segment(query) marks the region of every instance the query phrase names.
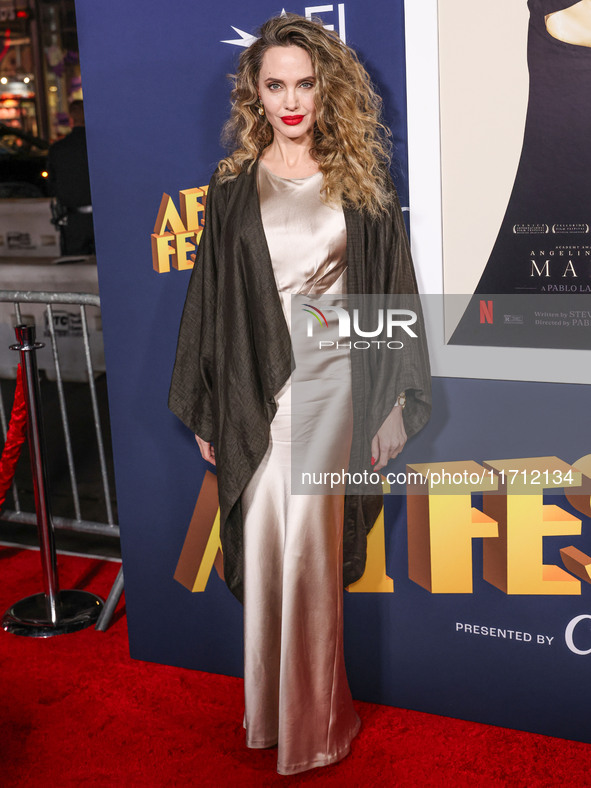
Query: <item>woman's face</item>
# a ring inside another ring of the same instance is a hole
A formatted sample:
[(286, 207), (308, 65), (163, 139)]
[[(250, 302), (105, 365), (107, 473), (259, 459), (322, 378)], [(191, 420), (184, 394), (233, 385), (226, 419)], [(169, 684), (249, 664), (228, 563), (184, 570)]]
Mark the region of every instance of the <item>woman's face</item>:
[(313, 66), (309, 54), (299, 46), (271, 47), (264, 53), (258, 83), (258, 91), (264, 107), (266, 116), (276, 135), (283, 138), (293, 140), (312, 135), (316, 116), (314, 101), (315, 81)]

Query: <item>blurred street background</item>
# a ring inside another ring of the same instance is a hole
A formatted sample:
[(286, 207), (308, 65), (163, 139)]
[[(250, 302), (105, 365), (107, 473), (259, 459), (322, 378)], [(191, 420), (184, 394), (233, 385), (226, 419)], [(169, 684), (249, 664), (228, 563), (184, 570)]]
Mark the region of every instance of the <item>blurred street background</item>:
[[(79, 60), (74, 0), (0, 0), (0, 291), (6, 296), (0, 300), (0, 391), (5, 418), (0, 435), (0, 451), (4, 445), (15, 389), (18, 354), (8, 349), (15, 340), (14, 327), (18, 321), (15, 303), (5, 294), (13, 291), (99, 294), (92, 224), (92, 202), (87, 168), (82, 85)], [(61, 356), (63, 384), (82, 520), (104, 524), (109, 522), (97, 443), (88, 372), (85, 360), (79, 305), (56, 305), (48, 312), (43, 304), (21, 304), (21, 321), (36, 324), (37, 339), (47, 346), (38, 353), (41, 394), (47, 451), (47, 471), (53, 516), (76, 521), (72, 494), (48, 320), (52, 321)], [(15, 521), (12, 512), (35, 512), (31, 471), (26, 442), (15, 473), (16, 500), (11, 490), (0, 512), (0, 544), (38, 545), (36, 525)], [(108, 495), (114, 524), (118, 524), (116, 507), (100, 314), (98, 307), (87, 308), (95, 387), (110, 488)], [(57, 550), (119, 559), (119, 537), (77, 532), (76, 528), (56, 531)]]

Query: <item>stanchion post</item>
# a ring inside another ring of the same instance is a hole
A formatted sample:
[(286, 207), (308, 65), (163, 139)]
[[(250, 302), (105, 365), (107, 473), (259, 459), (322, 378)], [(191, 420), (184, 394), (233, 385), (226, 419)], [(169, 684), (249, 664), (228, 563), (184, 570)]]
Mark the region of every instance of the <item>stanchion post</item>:
[(51, 516), (46, 469), (46, 458), (36, 353), (44, 345), (35, 341), (35, 326), (19, 325), (15, 328), (17, 343), (10, 348), (20, 352), (23, 375), (23, 386), (28, 415), (28, 442), (31, 462), (45, 592), (22, 599), (10, 608), (3, 617), (2, 626), (6, 631), (21, 635), (44, 637), (76, 631), (95, 623), (104, 603), (99, 597), (84, 591), (72, 590), (60, 591), (57, 567), (54, 531)]
[(37, 515), (40, 548), (48, 618), (54, 624), (58, 623), (59, 590), (54, 533), (52, 524), (46, 474), (46, 455), (44, 439), (42, 415), (40, 407), (40, 395), (36, 353), (37, 349), (44, 347), (42, 343), (35, 342), (35, 326), (19, 325), (15, 329), (17, 344), (10, 347), (20, 352), (25, 400), (27, 404), (28, 418), (28, 441), (34, 489), (35, 508)]

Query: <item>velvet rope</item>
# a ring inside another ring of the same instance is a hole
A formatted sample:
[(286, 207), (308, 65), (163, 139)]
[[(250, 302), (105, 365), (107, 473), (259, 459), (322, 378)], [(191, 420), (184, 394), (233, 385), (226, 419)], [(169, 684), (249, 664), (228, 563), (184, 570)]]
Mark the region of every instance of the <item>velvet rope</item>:
[(6, 440), (0, 460), (0, 509), (4, 503), (7, 492), (11, 484), (23, 444), (26, 438), (27, 416), (27, 410), (24, 396), (23, 377), (21, 366), (19, 363), (17, 374), (17, 381), (13, 405)]

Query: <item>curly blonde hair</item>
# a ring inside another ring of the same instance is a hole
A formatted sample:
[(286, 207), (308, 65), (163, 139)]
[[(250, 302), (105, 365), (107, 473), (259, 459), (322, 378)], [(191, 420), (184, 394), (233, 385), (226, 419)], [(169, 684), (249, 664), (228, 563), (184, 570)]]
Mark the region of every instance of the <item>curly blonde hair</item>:
[(382, 100), (373, 88), (370, 77), (354, 52), (342, 42), (336, 33), (325, 29), (320, 21), (310, 20), (295, 14), (287, 14), (269, 19), (260, 29), (259, 36), (241, 55), (231, 95), (232, 108), (230, 117), (224, 126), (222, 139), (232, 153), (219, 162), (219, 182), (235, 179), (243, 169), (249, 171), (260, 154), (273, 140), (273, 130), (267, 119), (258, 113), (258, 79), (264, 54), (271, 47), (299, 46), (309, 54), (314, 69), (316, 121), (310, 153), (323, 175), (323, 200), (328, 203), (346, 203), (375, 217), (387, 209), (392, 200), (392, 190), (386, 177), (391, 155), (390, 132), (381, 119)]

